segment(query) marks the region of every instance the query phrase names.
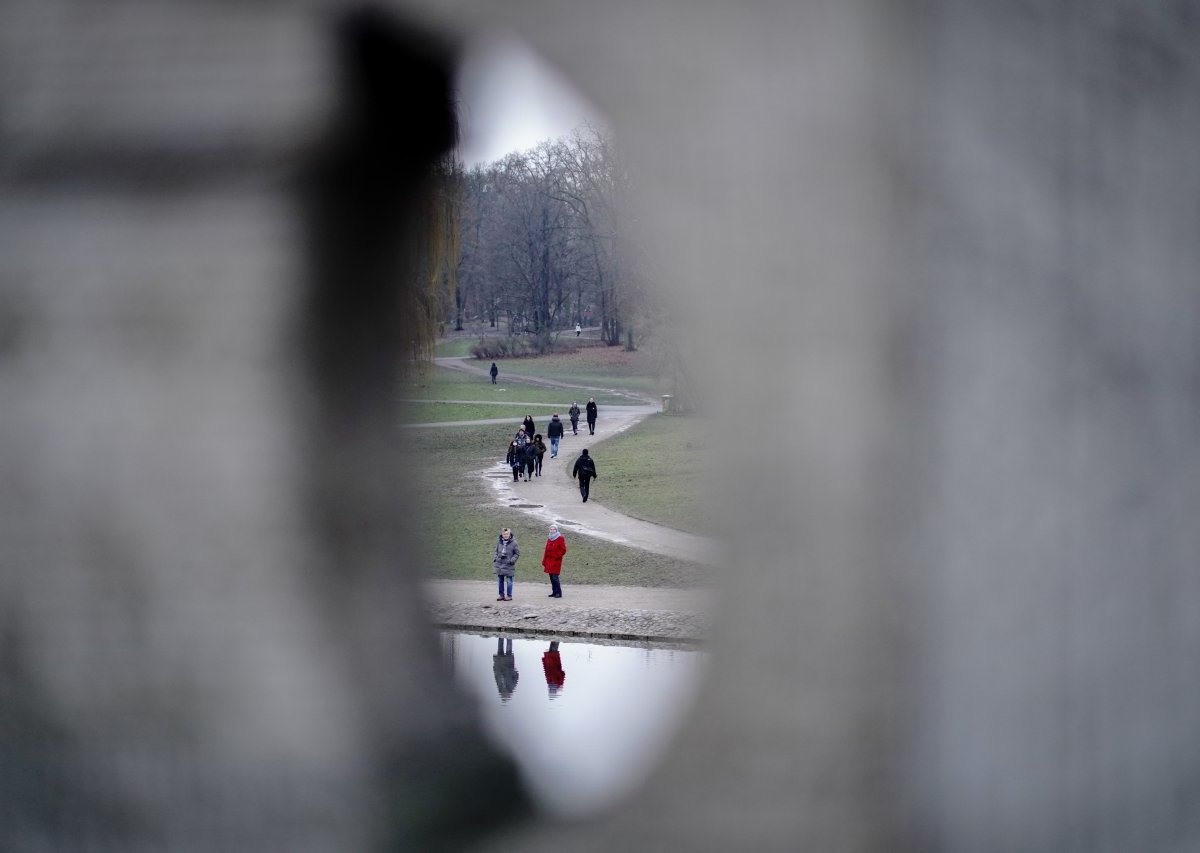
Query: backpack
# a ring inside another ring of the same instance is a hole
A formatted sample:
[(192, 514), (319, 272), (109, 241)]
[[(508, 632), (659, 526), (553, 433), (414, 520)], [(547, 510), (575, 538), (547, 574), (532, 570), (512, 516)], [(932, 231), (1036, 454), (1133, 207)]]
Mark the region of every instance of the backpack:
[(589, 477), (597, 477), (596, 469), (591, 456), (581, 459), (580, 466), (580, 475), (586, 475)]

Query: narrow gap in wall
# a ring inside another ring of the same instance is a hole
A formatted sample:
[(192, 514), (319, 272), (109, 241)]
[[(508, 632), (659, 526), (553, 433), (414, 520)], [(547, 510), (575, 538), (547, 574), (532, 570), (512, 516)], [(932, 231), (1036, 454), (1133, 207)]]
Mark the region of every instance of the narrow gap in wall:
[[(511, 33), (488, 33), (464, 45), (457, 77), (459, 147), (439, 166), (419, 274), (437, 320), (432, 348), (405, 380), (406, 427), (420, 462), (413, 466), (436, 548), (430, 565), (432, 621), (442, 630), (442, 651), (463, 688), (479, 701), (488, 733), (512, 754), (536, 800), (548, 813), (566, 818), (595, 814), (627, 796), (655, 765), (689, 706), (707, 665), (703, 642), (711, 613), (709, 511), (702, 487), (712, 458), (711, 432), (697, 407), (666, 302), (655, 282), (659, 265), (636, 225), (637, 179), (608, 120), (575, 86)], [(597, 468), (585, 502), (576, 467), (586, 450)], [(517, 542), (512, 594), (502, 576)], [(558, 598), (543, 560), (561, 570)], [(567, 543), (561, 566), (554, 562), (555, 540)]]

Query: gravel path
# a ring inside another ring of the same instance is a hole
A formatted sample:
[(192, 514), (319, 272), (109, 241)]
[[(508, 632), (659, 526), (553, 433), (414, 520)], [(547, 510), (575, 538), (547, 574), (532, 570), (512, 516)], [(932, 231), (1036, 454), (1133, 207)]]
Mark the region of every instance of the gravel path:
[(570, 585), (568, 575), (564, 574), (563, 599), (548, 598), (549, 581), (515, 583), (512, 602), (496, 602), (496, 584), (491, 581), (432, 580), (425, 583), (425, 592), (433, 622), (442, 627), (464, 630), (504, 630), (508, 632), (590, 637), (636, 641), (701, 641), (708, 633), (712, 620), (714, 593), (703, 589), (649, 588), (583, 585)]

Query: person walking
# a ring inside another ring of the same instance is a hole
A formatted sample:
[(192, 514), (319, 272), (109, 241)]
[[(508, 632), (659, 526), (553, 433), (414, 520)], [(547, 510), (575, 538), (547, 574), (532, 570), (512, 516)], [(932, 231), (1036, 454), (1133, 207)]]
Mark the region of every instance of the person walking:
[(520, 471), (524, 462), (523, 450), (518, 444), (516, 440), (510, 443), (506, 457), (506, 463), (512, 468), (513, 478), (514, 481), (519, 481), (520, 477)]
[(590, 456), (588, 450), (584, 449), (574, 465), (572, 471), (572, 478), (577, 478), (583, 503), (588, 501), (590, 489), (590, 480), (599, 478), (594, 462)]
[(491, 381), (493, 385), (497, 384), (498, 368), (495, 362), (492, 362), (489, 372), (491, 377)]
[(566, 541), (555, 524), (550, 524), (549, 533), (544, 552), (542, 563), (545, 573), (549, 575), (552, 589), (551, 594), (547, 597), (562, 598), (562, 593), (560, 582), (560, 576), (563, 558), (567, 551)]
[(515, 657), (512, 647), (512, 639), (497, 637), (497, 652), (493, 657), (493, 665), (494, 677), (501, 701), (506, 702), (512, 697), (519, 680), (519, 673), (516, 668)]
[(573, 434), (578, 435), (578, 424), (581, 411), (576, 402), (573, 402), (568, 412), (572, 426)]
[(594, 433), (597, 417), (597, 408), (594, 397), (590, 397), (586, 407), (586, 418), (590, 434), (594, 435)]
[(526, 433), (523, 427), (518, 430), (514, 438), (519, 448), (523, 448), (528, 442), (531, 435)]
[(525, 475), (525, 481), (529, 482), (533, 475), (537, 459), (537, 449), (535, 443), (531, 440), (526, 444), (522, 450), (523, 454), (523, 471)]
[(496, 543), (493, 564), (498, 580), (499, 595), (496, 601), (511, 601), (515, 574), (515, 567), (520, 554), (519, 548), (516, 537), (509, 528), (502, 528)]
[(575, 325), (575, 332), (577, 339), (581, 334), (581, 327), (580, 323), (577, 322)]
[(531, 441), (536, 432), (535, 423), (531, 415), (527, 413), (523, 422), (523, 427), (527, 436)]
[(559, 443), (564, 434), (564, 426), (560, 419), (558, 414), (554, 413), (548, 426), (547, 433), (547, 437), (550, 443), (550, 450), (552, 459), (557, 457), (559, 447)]
[(542, 472), (543, 458), (546, 452), (547, 448), (544, 442), (541, 434), (536, 434), (533, 443), (535, 454), (535, 466), (534, 468), (535, 476), (540, 477)]

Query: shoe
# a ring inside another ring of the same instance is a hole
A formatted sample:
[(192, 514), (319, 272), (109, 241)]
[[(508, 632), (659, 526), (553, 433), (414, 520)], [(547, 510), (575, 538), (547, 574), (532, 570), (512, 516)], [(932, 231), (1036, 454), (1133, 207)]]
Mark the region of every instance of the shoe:
[(497, 601), (504, 601), (507, 600), (503, 597), (499, 597), (498, 596)]
[(504, 599), (507, 601), (511, 601), (513, 600), (511, 596), (509, 596)]
[(559, 596), (553, 595), (555, 594), (551, 594), (547, 597), (554, 598)]

